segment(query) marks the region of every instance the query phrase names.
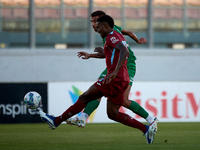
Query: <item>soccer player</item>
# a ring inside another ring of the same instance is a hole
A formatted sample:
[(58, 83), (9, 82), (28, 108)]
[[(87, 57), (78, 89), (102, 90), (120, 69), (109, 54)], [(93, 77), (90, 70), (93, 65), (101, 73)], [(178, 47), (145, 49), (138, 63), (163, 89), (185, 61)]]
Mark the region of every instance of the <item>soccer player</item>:
[(89, 102), (102, 97), (103, 96), (107, 97), (107, 114), (110, 119), (131, 127), (136, 128), (143, 132), (146, 138), (148, 144), (150, 144), (154, 141), (154, 137), (156, 132), (156, 124), (155, 122), (149, 126), (145, 125), (126, 114), (119, 112), (119, 108), (123, 105), (125, 99), (124, 94), (127, 88), (129, 83), (129, 79), (127, 67), (127, 58), (129, 53), (125, 39), (122, 34), (117, 32), (113, 30), (114, 22), (112, 18), (107, 15), (105, 15), (97, 19), (97, 31), (101, 36), (102, 38), (106, 37), (106, 41), (104, 47), (104, 56), (106, 60), (106, 65), (108, 73), (104, 78), (102, 78), (96, 82), (86, 91), (81, 95), (79, 97), (76, 103), (68, 108), (62, 115), (55, 117), (49, 115), (45, 113), (41, 110), (39, 112), (42, 119), (47, 123), (48, 123), (51, 128), (54, 129), (59, 126), (62, 122), (83, 110)]
[[(124, 94), (125, 100), (123, 104), (124, 107), (130, 109), (130, 110), (143, 118), (147, 121), (149, 125), (153, 123), (153, 122), (157, 122), (157, 120), (158, 119), (148, 114), (149, 113), (136, 102), (131, 100), (129, 100), (129, 96), (130, 90), (132, 85), (136, 70), (136, 66), (135, 62), (136, 58), (134, 55), (133, 51), (131, 50), (129, 46), (128, 45), (129, 55), (127, 65), (130, 81), (129, 85)], [(69, 124), (76, 125), (82, 128), (86, 125), (86, 120), (99, 105), (101, 98), (96, 100), (95, 100), (88, 103), (86, 107), (80, 117), (73, 117), (68, 119), (67, 122)], [(128, 35), (139, 44), (146, 43), (147, 39), (143, 38), (138, 39), (136, 35), (132, 32), (128, 30), (122, 29), (122, 28), (115, 25), (114, 24), (113, 30), (118, 31), (116, 32), (121, 33), (124, 35)], [(78, 52), (78, 57), (81, 57), (82, 59), (97, 58), (102, 57), (100, 56), (105, 54), (103, 54), (103, 50), (101, 47), (97, 47), (94, 51), (99, 53), (91, 54), (86, 53), (88, 52)], [(99, 10), (94, 12), (91, 15), (91, 20), (92, 26), (95, 32), (97, 32), (97, 25), (96, 23), (98, 18), (102, 16), (106, 15), (104, 11)], [(107, 74), (107, 67), (101, 74), (98, 79), (104, 78)], [(105, 43), (106, 37), (103, 38), (103, 46)], [(157, 127), (157, 123), (156, 124), (156, 129)]]

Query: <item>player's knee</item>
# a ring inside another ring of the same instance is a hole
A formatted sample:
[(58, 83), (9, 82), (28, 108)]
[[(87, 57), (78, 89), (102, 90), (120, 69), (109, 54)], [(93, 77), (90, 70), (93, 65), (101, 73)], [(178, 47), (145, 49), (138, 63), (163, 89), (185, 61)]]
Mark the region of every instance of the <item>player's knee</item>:
[(123, 104), (124, 107), (127, 107), (127, 101), (125, 100)]
[(83, 102), (85, 104), (89, 103), (88, 102), (87, 99), (87, 95), (88, 94), (84, 93), (83, 94), (79, 96), (79, 100)]
[(108, 118), (112, 120), (114, 120), (114, 116), (112, 114), (108, 113), (107, 114)]
[(113, 112), (107, 112), (107, 115), (109, 119), (114, 120), (116, 119), (117, 114)]
[(130, 99), (125, 99), (124, 103), (123, 104), (124, 107), (129, 108), (129, 106), (130, 106), (132, 101), (128, 100)]

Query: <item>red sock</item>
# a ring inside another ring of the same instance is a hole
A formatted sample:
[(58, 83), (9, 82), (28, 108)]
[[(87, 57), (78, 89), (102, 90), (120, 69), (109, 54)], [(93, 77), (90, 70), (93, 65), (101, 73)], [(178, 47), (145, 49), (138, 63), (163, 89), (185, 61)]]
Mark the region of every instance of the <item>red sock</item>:
[(61, 116), (56, 117), (55, 122), (56, 125), (59, 125), (60, 124), (67, 119), (76, 114), (82, 111), (86, 106), (84, 103), (79, 100), (77, 100), (77, 102), (73, 105), (68, 108)]
[(117, 116), (115, 121), (116, 121), (128, 126), (139, 129), (140, 130), (144, 133), (145, 133), (147, 129), (145, 125), (138, 121), (126, 114), (119, 112)]

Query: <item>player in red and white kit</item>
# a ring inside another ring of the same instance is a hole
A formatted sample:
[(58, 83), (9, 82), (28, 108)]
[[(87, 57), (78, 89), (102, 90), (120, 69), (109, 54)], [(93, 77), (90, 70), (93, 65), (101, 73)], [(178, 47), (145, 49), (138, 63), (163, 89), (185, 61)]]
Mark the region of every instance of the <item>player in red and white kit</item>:
[(97, 20), (97, 24), (98, 32), (102, 38), (106, 37), (106, 42), (104, 47), (104, 51), (108, 73), (105, 78), (101, 79), (96, 82), (85, 92), (78, 98), (77, 102), (66, 110), (61, 116), (55, 117), (49, 115), (40, 110), (40, 117), (49, 124), (52, 129), (54, 129), (60, 125), (64, 121), (74, 115), (82, 111), (90, 101), (99, 98), (103, 96), (107, 97), (107, 114), (110, 119), (131, 127), (136, 128), (142, 131), (146, 137), (147, 143), (151, 144), (153, 142), (155, 133), (156, 133), (156, 128), (155, 124), (150, 125), (150, 126), (142, 124), (142, 123), (136, 120), (130, 116), (124, 113), (119, 112), (119, 108), (122, 106), (125, 99), (124, 97), (124, 93), (129, 83), (129, 77), (127, 69), (127, 58), (129, 53), (126, 44), (125, 40), (121, 33), (117, 33), (116, 31), (113, 31), (114, 21), (110, 16), (106, 15), (101, 17)]

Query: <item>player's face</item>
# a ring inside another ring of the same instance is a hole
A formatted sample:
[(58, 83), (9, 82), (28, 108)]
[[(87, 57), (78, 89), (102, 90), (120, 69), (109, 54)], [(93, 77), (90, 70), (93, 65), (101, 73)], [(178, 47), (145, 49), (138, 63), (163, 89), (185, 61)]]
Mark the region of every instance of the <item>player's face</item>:
[(106, 32), (107, 34), (106, 30), (105, 23), (101, 22), (97, 22), (97, 31), (101, 36), (102, 38), (106, 37)]
[(96, 33), (97, 31), (97, 18), (98, 20), (99, 16), (94, 16), (96, 17), (91, 17), (91, 23), (93, 28)]

